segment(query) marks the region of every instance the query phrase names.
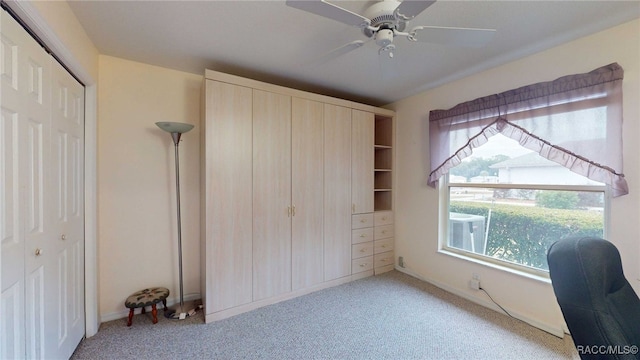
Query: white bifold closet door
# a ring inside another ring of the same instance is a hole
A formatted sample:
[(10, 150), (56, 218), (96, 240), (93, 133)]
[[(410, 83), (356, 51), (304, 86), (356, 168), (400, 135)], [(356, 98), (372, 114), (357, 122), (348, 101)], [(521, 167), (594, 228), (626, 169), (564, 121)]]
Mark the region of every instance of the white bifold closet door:
[(0, 113), (0, 263), (2, 272), (0, 282), (0, 358), (70, 358), (85, 332), (84, 293), (84, 191), (84, 88), (13, 19), (2, 10), (0, 46), (0, 80), (1, 84)]

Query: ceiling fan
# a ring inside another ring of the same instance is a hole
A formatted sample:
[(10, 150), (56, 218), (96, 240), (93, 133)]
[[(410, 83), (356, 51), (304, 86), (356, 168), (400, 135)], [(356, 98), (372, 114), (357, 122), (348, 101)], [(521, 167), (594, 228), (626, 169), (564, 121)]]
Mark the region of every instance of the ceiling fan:
[[(379, 48), (379, 55), (386, 54), (392, 59), (396, 47), (393, 42), (396, 37), (404, 37), (412, 42), (422, 42), (469, 47), (481, 47), (487, 44), (493, 37), (495, 30), (490, 29), (465, 28), (430, 26), (414, 26), (410, 30), (405, 31), (409, 22), (435, 2), (435, 0), (385, 0), (375, 3), (367, 8), (362, 15), (355, 13), (324, 0), (287, 0), (286, 4), (291, 7), (305, 11), (337, 21), (342, 23), (360, 28), (369, 41), (373, 40)], [(364, 45), (366, 41), (356, 40), (330, 51), (324, 58), (335, 57), (356, 49)]]

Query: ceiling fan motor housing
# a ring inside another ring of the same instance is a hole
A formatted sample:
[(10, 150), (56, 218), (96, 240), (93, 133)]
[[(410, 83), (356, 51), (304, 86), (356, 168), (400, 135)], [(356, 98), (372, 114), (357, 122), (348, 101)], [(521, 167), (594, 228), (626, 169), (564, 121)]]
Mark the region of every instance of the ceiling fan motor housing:
[[(394, 0), (385, 0), (374, 4), (365, 10), (363, 15), (367, 18), (371, 20), (371, 27), (377, 27), (400, 31), (404, 30), (406, 26), (406, 22), (396, 18), (394, 14), (396, 8), (400, 5), (400, 1)], [(367, 37), (371, 37), (382, 30), (375, 32), (367, 27), (362, 30)]]

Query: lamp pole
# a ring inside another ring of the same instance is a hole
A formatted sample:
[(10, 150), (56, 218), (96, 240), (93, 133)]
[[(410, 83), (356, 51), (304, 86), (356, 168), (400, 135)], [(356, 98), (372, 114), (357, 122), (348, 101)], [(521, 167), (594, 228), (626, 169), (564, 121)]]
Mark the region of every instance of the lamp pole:
[(165, 313), (166, 317), (173, 319), (184, 319), (194, 314), (195, 310), (193, 304), (185, 305), (184, 299), (183, 286), (182, 246), (181, 227), (180, 181), (179, 168), (179, 142), (182, 134), (191, 130), (194, 126), (190, 124), (171, 122), (157, 122), (156, 125), (162, 129), (170, 133), (174, 144), (175, 161), (176, 187), (177, 224), (178, 238), (179, 279), (180, 303), (174, 307), (169, 309), (170, 312)]

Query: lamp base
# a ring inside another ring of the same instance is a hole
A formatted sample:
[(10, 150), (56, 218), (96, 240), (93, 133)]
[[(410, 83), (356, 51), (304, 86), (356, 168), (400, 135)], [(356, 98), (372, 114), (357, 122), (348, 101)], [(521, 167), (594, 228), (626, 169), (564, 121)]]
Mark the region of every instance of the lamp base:
[(170, 319), (177, 320), (183, 320), (187, 318), (196, 314), (197, 307), (195, 305), (193, 301), (188, 301), (183, 303), (183, 306), (179, 303), (171, 307), (168, 307), (165, 312), (165, 317)]

